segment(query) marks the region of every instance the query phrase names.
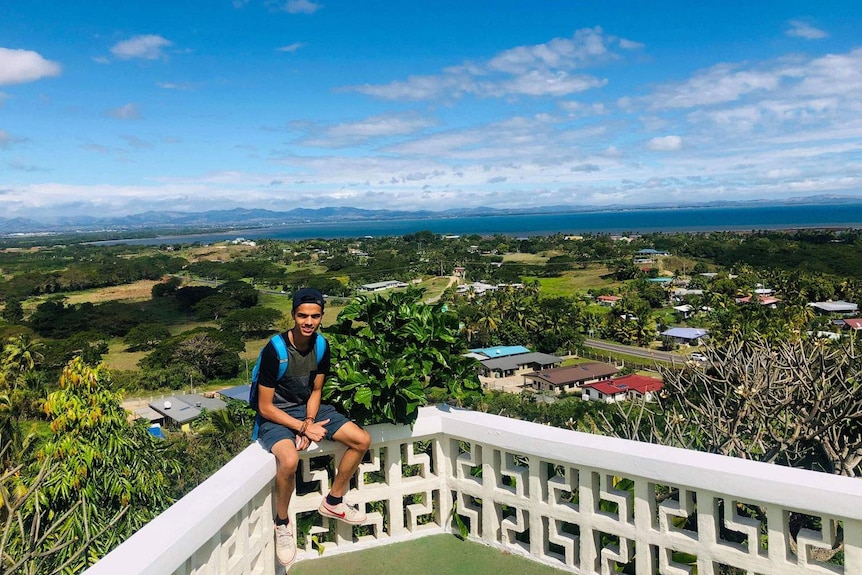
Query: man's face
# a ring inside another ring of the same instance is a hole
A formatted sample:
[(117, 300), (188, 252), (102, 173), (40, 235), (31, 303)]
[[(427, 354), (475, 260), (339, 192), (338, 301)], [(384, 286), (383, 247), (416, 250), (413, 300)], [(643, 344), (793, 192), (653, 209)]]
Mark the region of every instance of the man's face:
[(292, 314), (296, 325), (299, 329), (301, 334), (306, 337), (310, 337), (317, 329), (321, 322), (323, 314), (321, 307), (314, 303), (304, 303), (297, 307)]

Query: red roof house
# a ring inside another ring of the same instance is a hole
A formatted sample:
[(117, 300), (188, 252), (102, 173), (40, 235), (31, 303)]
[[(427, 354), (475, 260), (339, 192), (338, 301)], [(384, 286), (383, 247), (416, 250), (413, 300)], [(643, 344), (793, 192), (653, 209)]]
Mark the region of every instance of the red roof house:
[(610, 403), (631, 399), (644, 398), (650, 402), (654, 393), (662, 390), (663, 384), (660, 379), (633, 374), (606, 381), (602, 381), (583, 385), (582, 400), (587, 401), (602, 401)]
[(616, 304), (616, 303), (623, 298), (619, 296), (607, 295), (601, 295), (597, 297), (596, 296), (596, 300), (599, 304), (610, 307)]

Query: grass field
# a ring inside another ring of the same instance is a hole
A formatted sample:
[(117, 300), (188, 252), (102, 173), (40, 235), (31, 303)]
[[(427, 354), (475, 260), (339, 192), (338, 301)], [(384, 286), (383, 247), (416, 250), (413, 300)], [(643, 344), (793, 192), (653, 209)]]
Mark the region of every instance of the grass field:
[(541, 287), (542, 295), (547, 297), (570, 296), (578, 292), (583, 292), (590, 288), (609, 287), (619, 287), (623, 283), (601, 277), (611, 272), (606, 266), (590, 266), (583, 270), (575, 270), (564, 272), (563, 276), (551, 278), (524, 278), (528, 280), (537, 279)]
[(526, 264), (533, 264), (537, 265), (544, 264), (548, 258), (539, 254), (521, 253), (512, 253), (503, 255), (503, 262), (512, 262)]
[(67, 304), (91, 303), (96, 304), (108, 301), (145, 301), (150, 299), (152, 288), (159, 281), (147, 280), (142, 280), (133, 283), (71, 293), (67, 295)]

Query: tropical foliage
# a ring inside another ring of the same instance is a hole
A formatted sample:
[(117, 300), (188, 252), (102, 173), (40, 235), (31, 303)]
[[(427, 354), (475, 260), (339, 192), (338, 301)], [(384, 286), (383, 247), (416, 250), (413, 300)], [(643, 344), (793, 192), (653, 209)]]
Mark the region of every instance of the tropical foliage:
[(411, 289), (387, 297), (360, 296), (340, 313), (335, 324), (326, 330), (326, 336), (331, 338), (334, 357), (333, 374), (324, 390), (324, 400), (341, 406), (361, 424), (384, 423), (412, 424), (418, 415), (418, 408), (436, 400), (446, 400), (459, 403), (468, 397), (481, 392), (473, 360), (462, 355), (466, 350), (464, 341), (460, 338), (458, 318), (441, 303), (427, 304), (422, 302), (423, 290)]
[[(88, 367), (79, 357), (65, 367), (59, 381), (59, 389), (49, 394), (44, 403), (44, 411), (50, 426), (50, 436), (29, 455), (21, 451), (15, 458), (23, 462), (6, 468), (5, 473), (11, 477), (4, 499), (9, 505), (1, 518), (16, 526), (5, 545), (18, 549), (13, 562), (26, 572), (45, 573), (60, 571), (77, 572), (100, 557), (158, 514), (171, 502), (168, 492), (171, 476), (177, 472), (177, 466), (164, 456), (164, 446), (155, 441), (144, 426), (130, 423), (117, 395), (110, 391), (106, 375), (101, 369)], [(31, 561), (26, 565), (19, 565), (23, 550)]]

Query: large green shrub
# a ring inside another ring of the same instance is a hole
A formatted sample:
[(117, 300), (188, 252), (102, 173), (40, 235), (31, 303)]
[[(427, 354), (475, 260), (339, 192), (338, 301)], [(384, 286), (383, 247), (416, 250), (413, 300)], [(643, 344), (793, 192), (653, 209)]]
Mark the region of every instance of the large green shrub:
[(419, 407), (435, 402), (448, 401), (459, 404), (467, 397), (482, 394), (474, 360), (464, 356), (466, 345), (459, 333), (458, 318), (441, 303), (427, 304), (422, 301), (423, 290), (409, 289), (402, 292), (391, 293), (388, 297), (360, 296), (340, 313), (335, 324), (326, 330), (333, 354), (333, 369), (324, 391), (325, 401), (342, 407), (359, 423), (365, 425), (385, 422), (411, 424), (417, 419)]

